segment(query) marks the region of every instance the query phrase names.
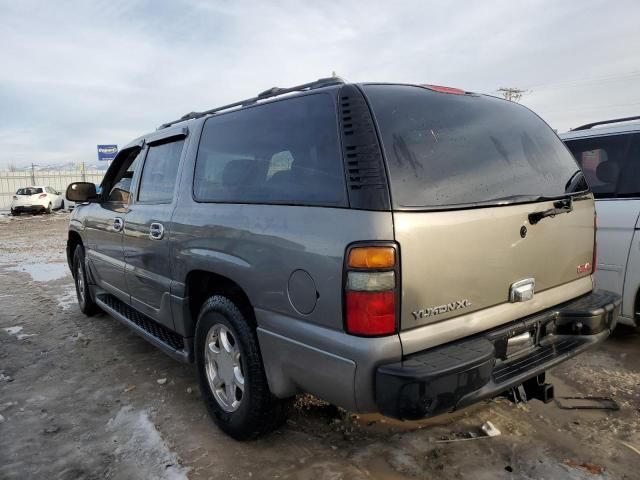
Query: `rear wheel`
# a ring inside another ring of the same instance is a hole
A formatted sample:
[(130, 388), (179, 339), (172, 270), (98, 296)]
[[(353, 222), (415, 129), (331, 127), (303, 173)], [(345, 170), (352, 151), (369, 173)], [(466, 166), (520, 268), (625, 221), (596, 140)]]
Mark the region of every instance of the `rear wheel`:
[(291, 402), (290, 399), (283, 400), (275, 398), (269, 389), (258, 345), (256, 333), (239, 309), (231, 300), (222, 296), (213, 296), (206, 301), (200, 311), (196, 329), (195, 352), (199, 383), (208, 411), (216, 424), (225, 432), (237, 440), (247, 440), (276, 429), (284, 421)]
[(53, 204), (49, 203), (45, 210), (45, 211), (47, 214), (51, 214), (52, 212), (52, 205)]
[(10, 212), (12, 216), (19, 216), (20, 214), (17, 210), (13, 209), (11, 209)]
[(73, 259), (73, 274), (78, 302), (80, 309), (85, 315), (90, 316), (94, 315), (100, 311), (99, 307), (96, 305), (91, 296), (86, 270), (84, 248), (80, 245), (75, 248)]

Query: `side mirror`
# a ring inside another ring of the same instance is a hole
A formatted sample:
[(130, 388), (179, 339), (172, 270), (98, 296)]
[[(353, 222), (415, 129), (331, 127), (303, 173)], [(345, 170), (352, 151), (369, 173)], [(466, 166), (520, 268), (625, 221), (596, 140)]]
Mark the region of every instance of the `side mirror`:
[(88, 202), (97, 201), (98, 197), (96, 191), (96, 187), (94, 183), (86, 182), (73, 182), (67, 187), (66, 194), (66, 198), (71, 201), (79, 203), (84, 203)]

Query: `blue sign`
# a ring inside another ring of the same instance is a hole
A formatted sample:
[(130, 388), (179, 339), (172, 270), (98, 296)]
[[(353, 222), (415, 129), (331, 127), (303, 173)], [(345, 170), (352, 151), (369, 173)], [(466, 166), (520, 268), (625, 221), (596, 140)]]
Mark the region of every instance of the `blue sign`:
[(116, 156), (118, 152), (118, 145), (97, 145), (98, 155), (98, 161), (112, 161)]

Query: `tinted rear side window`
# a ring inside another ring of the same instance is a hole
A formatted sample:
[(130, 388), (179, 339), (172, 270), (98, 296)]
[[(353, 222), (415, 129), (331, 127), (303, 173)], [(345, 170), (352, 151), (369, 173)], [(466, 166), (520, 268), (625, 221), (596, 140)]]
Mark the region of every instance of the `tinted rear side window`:
[(392, 197), (394, 207), (442, 207), (489, 202), (515, 196), (556, 196), (564, 194), (568, 182), (579, 167), (553, 131), (531, 111), (517, 104), (486, 96), (445, 94), (414, 86), (392, 85), (364, 85), (364, 90), (369, 99), (379, 127), (389, 171)]
[(590, 186), (596, 198), (635, 197), (640, 196), (640, 134), (634, 133), (573, 140), (566, 141), (567, 145), (581, 167)]
[(198, 152), (194, 184), (195, 199), (202, 201), (246, 203), (313, 204), (336, 206), (347, 206), (344, 170), (337, 135), (336, 109), (332, 98), (326, 94), (315, 94), (283, 100), (209, 118), (205, 123)]

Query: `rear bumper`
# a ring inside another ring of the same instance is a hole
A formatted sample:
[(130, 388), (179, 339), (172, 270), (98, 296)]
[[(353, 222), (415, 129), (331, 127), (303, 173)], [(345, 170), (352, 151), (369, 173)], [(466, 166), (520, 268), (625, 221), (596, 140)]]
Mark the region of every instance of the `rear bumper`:
[(45, 210), (45, 207), (42, 205), (33, 205), (29, 206), (17, 206), (11, 207), (12, 210), (19, 213), (26, 212), (40, 212)]
[[(404, 419), (418, 419), (454, 410), (497, 395), (534, 377), (606, 339), (615, 327), (619, 313), (621, 300), (619, 295), (605, 291), (596, 291), (575, 300), (488, 332), (408, 356), (401, 361), (380, 366), (376, 372), (376, 401), (381, 412), (392, 417)], [(511, 357), (506, 356), (508, 339), (526, 332), (531, 332), (536, 340), (534, 346)]]

